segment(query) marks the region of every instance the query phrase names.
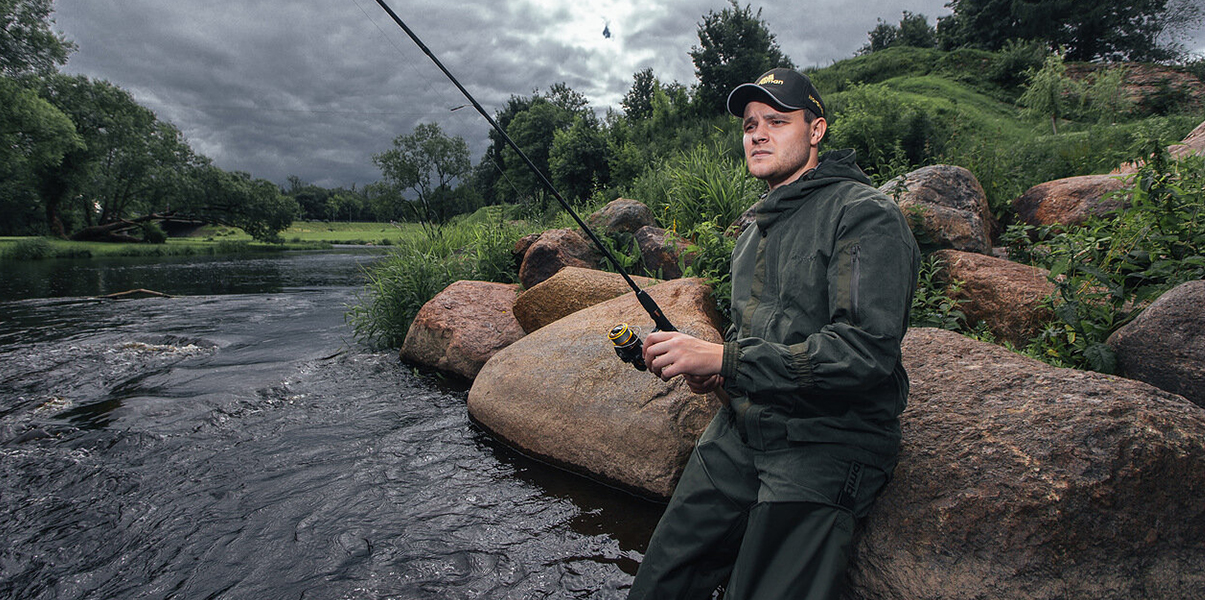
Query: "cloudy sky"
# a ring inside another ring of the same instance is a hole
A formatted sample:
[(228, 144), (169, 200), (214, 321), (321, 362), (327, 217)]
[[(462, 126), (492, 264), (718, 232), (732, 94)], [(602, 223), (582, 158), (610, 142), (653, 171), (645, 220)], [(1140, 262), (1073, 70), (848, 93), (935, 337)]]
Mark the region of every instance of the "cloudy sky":
[[(110, 81), (131, 92), (136, 100), (182, 130), (192, 147), (227, 170), (241, 170), (283, 184), (290, 174), (325, 187), (363, 185), (381, 177), (370, 158), (422, 122), (437, 122), (448, 134), (464, 136), (478, 161), (490, 126), (470, 107), (452, 112), (467, 101), (373, 0), (55, 0), (55, 28), (79, 46), (64, 70)], [(694, 72), (688, 52), (697, 42), (697, 26), (704, 14), (729, 6), (725, 0), (662, 0), (658, 2), (623, 0), (473, 0), (449, 1), (386, 0), (393, 9), (492, 115), (513, 95), (526, 96), (560, 81), (586, 96), (595, 109), (617, 108), (635, 72), (651, 66), (660, 80), (694, 84)], [(949, 14), (945, 0), (813, 0), (809, 2), (753, 2), (787, 54), (800, 66), (822, 66), (853, 55), (879, 18), (897, 24), (904, 10), (935, 18)], [(1190, 46), (1205, 47), (1205, 36), (1199, 31)]]

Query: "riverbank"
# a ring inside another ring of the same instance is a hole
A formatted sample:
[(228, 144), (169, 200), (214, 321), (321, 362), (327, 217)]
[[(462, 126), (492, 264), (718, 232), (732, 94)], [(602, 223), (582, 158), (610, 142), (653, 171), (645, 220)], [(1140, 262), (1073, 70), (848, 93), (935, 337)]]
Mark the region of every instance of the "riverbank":
[(253, 241), (250, 235), (237, 228), (224, 226), (206, 226), (186, 237), (171, 237), (164, 244), (83, 242), (44, 237), (0, 237), (0, 259), (27, 260), (50, 258), (149, 257), (162, 256), (200, 256), (329, 249), (334, 245), (393, 245), (420, 235), (421, 231), (418, 225), (407, 223), (394, 224), (388, 223), (353, 222), (330, 223), (324, 222), (296, 222), (280, 234), (283, 242), (274, 244)]

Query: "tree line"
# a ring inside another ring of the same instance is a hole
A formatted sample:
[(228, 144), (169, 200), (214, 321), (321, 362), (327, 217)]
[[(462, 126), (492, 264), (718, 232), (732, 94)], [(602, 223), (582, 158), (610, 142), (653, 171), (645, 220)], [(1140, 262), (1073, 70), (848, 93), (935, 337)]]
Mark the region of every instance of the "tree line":
[[(554, 207), (536, 177), (493, 130), (483, 156), (473, 165), (466, 140), (443, 133), (438, 123), (422, 123), (373, 156), (382, 178), (359, 188), (325, 188), (291, 177), (283, 188), (240, 172), (225, 172), (185, 145), (178, 130), (135, 102), (129, 94), (112, 84), (57, 72), (74, 46), (50, 30), (51, 0), (0, 0), (0, 209), (10, 216), (0, 227), (0, 233), (39, 233), (80, 238), (157, 235), (152, 222), (222, 222), (242, 227), (260, 239), (272, 239), (293, 220), (412, 220), (433, 226), (486, 205), (513, 204), (538, 214)], [(514, 96), (494, 114), (497, 122), (568, 200), (583, 202), (663, 185), (656, 168), (674, 155), (707, 145), (722, 155), (739, 157), (739, 131), (723, 111), (727, 90), (772, 67), (798, 68), (783, 51), (758, 10), (731, 0), (725, 8), (708, 12), (697, 25), (698, 43), (689, 50), (697, 79), (692, 85), (662, 81), (650, 67), (637, 71), (619, 107), (596, 111), (583, 95), (561, 82), (527, 96)], [(1003, 3), (992, 0), (951, 0), (953, 14), (930, 25), (926, 17), (906, 12), (897, 26), (881, 21), (869, 33), (862, 55), (902, 46), (926, 48), (971, 48), (999, 53), (986, 77), (1018, 97), (1033, 87), (1021, 104), (1056, 121), (1066, 94), (1049, 94), (1062, 60), (1186, 60), (1176, 36), (1202, 22), (1202, 9), (1193, 0), (1144, 0), (1140, 2), (1065, 0), (1037, 3)], [(879, 111), (866, 109), (835, 130), (833, 143), (856, 146), (872, 175), (934, 158), (944, 141), (929, 115), (918, 109), (902, 116), (895, 125), (867, 125)], [(847, 105), (882, 103), (880, 91), (855, 89)], [(1058, 65), (1048, 61), (1057, 49)]]
[(17, 235), (37, 234), (84, 240), (163, 241), (163, 226), (220, 223), (240, 227), (258, 240), (273, 240), (298, 214), (297, 202), (272, 183), (241, 172), (227, 172), (213, 165), (210, 159), (192, 150), (174, 125), (161, 120), (121, 88), (105, 81), (58, 72), (75, 46), (51, 29), (52, 0), (0, 0), (0, 209), (6, 217), (0, 224), (0, 234)]
[[(527, 97), (514, 96), (495, 115), (495, 119), (567, 199), (580, 202), (648, 185), (650, 167), (702, 143), (717, 145), (735, 154), (740, 149), (733, 121), (724, 116), (724, 102), (729, 89), (772, 67), (798, 68), (781, 49), (758, 9), (730, 0), (727, 7), (705, 14), (697, 27), (698, 44), (689, 50), (697, 79), (693, 86), (659, 80), (650, 67), (637, 72), (618, 110), (608, 108), (601, 118), (582, 95), (561, 83)], [(1186, 61), (1191, 59), (1177, 41), (1203, 20), (1202, 8), (1191, 0), (1145, 0), (1141, 2), (1068, 0), (1036, 3), (1010, 3), (991, 0), (951, 0), (952, 14), (931, 25), (925, 16), (905, 11), (898, 26), (879, 20), (859, 55), (900, 47), (996, 52), (990, 81), (1028, 113), (1049, 117), (1055, 123), (1078, 98), (1084, 112), (1103, 113), (1125, 109), (1119, 102), (1120, 69), (1104, 69), (1091, 85), (1080, 89), (1063, 74), (1063, 61)], [(376, 188), (383, 194), (406, 198), (407, 218), (435, 224), (483, 205), (517, 203), (539, 212), (552, 206), (535, 177), (495, 131), (489, 131), (490, 143), (479, 163), (471, 168), (465, 140), (445, 135), (438, 124), (421, 124), (412, 133), (396, 136), (392, 148), (373, 156), (383, 176)], [(902, 161), (914, 165), (938, 155), (941, 143), (929, 116), (919, 113), (900, 120), (900, 132), (876, 139), (859, 139), (859, 126), (836, 132), (836, 142), (855, 145), (871, 171), (885, 171), (885, 163)]]

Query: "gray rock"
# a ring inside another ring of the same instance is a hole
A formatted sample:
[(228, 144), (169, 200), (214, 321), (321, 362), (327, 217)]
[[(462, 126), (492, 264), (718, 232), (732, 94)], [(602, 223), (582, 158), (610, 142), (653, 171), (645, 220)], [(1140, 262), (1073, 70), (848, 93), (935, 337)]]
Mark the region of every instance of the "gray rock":
[(1106, 342), (1115, 350), (1120, 372), (1125, 376), (1146, 382), (1167, 391), (1181, 395), (1200, 406), (1205, 407), (1205, 281), (1198, 280), (1182, 284), (1163, 294), (1132, 321), (1113, 333)]
[(600, 234), (614, 235), (624, 233), (633, 234), (644, 226), (656, 226), (655, 215), (645, 204), (635, 200), (620, 198), (611, 202), (585, 219), (591, 229)]
[(636, 232), (635, 239), (641, 252), (641, 258), (647, 273), (657, 274), (664, 279), (673, 279), (680, 278), (683, 274), (679, 262), (679, 258), (686, 254), (685, 263), (689, 264), (692, 258), (687, 252), (687, 243), (680, 239), (672, 239), (667, 236), (666, 230), (651, 226), (642, 228)]
[(887, 182), (879, 190), (895, 199), (907, 217), (914, 234), (923, 248), (947, 248), (989, 255), (992, 247), (992, 239), (997, 233), (998, 225), (991, 213), (982, 187), (970, 171), (961, 167), (949, 165), (935, 165), (922, 168)]

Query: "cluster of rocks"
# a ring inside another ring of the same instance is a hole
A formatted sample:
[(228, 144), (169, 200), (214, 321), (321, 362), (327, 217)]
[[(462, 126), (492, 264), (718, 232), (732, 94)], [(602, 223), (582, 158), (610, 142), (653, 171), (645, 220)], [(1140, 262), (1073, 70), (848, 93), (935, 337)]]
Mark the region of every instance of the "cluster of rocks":
[[(856, 546), (849, 598), (1117, 597), (1198, 598), (1205, 586), (1205, 281), (1196, 280), (1167, 293), (1109, 339), (1124, 377), (1057, 368), (948, 331), (920, 328), (909, 331), (902, 352), (912, 383), (899, 469), (870, 516)], [(625, 320), (647, 333), (653, 325), (620, 276), (598, 270), (600, 259), (590, 243), (574, 230), (551, 230), (522, 239), (514, 246), (522, 285), (464, 281), (452, 285), (421, 309), (401, 350), (402, 358), (474, 380), (467, 405), (472, 419), (510, 446), (565, 468), (648, 497), (668, 498), (695, 440), (719, 406), (718, 398), (692, 394), (682, 381), (663, 382), (618, 360), (606, 333)], [(958, 281), (962, 312), (1003, 340), (1024, 344), (1052, 319), (1044, 301), (1054, 290), (1045, 270), (1009, 261), (994, 245), (1001, 231), (973, 174), (957, 166), (938, 165), (916, 170), (881, 187), (903, 208), (919, 241), (943, 260), (945, 276)], [(679, 279), (685, 248), (667, 238), (645, 205), (620, 199), (587, 219), (593, 229), (629, 234), (638, 242), (645, 265), (667, 281), (636, 278), (680, 330), (716, 342), (722, 325), (706, 285), (698, 279)], [(1019, 220), (1032, 224), (1069, 226), (1110, 206), (1100, 198), (1126, 183), (1113, 174), (1037, 185), (1013, 202)], [(1176, 151), (1205, 153), (1204, 123)], [(744, 228), (738, 219), (728, 234)]]

